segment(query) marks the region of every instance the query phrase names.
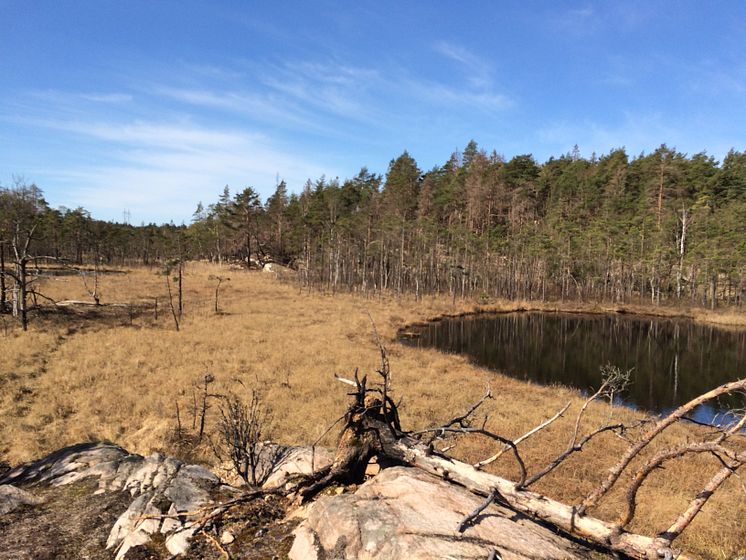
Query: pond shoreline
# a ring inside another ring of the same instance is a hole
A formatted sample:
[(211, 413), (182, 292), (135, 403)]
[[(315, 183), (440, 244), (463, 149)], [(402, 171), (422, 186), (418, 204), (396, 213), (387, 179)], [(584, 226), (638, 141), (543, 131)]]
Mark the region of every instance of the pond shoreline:
[(435, 316), (405, 324), (398, 329), (395, 337), (397, 341), (418, 336), (418, 330), (428, 325), (447, 319), (506, 314), (535, 312), (597, 315), (630, 315), (642, 318), (646, 317), (689, 320), (696, 323), (714, 326), (727, 330), (746, 331), (746, 311), (739, 313), (731, 309), (719, 311), (696, 308), (652, 307), (633, 304), (621, 306), (616, 305), (590, 304), (575, 302), (558, 302), (518, 301), (516, 302), (504, 302), (488, 305), (477, 305), (472, 309), (451, 313), (442, 313)]

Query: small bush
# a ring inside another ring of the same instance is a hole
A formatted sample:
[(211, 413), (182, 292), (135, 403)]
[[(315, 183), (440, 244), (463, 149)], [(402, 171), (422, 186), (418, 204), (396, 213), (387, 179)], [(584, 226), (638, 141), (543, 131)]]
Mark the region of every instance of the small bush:
[(246, 403), (239, 397), (233, 394), (223, 396), (220, 408), (220, 418), (218, 422), (218, 432), (219, 442), (215, 453), (221, 461), (226, 453), (237, 474), (246, 482), (254, 486), (258, 485), (258, 472), (260, 463), (263, 440), (269, 436), (270, 411), (262, 404), (260, 394), (252, 388), (250, 402)]

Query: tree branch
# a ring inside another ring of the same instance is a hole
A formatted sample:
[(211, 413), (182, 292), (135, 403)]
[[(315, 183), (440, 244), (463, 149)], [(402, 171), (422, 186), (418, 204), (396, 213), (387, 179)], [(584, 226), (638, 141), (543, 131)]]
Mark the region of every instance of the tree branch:
[[(675, 447), (662, 450), (646, 463), (635, 473), (626, 493), (626, 508), (618, 523), (623, 527), (631, 522), (636, 509), (636, 496), (641, 486), (651, 473), (665, 462), (690, 453), (710, 452), (724, 455), (733, 461), (738, 462), (742, 460), (738, 453), (726, 448), (722, 444), (728, 437), (742, 429), (746, 421), (746, 415), (719, 436), (713, 440), (705, 442), (686, 443)], [(742, 454), (745, 460), (746, 454)]]
[(605, 496), (618, 480), (622, 473), (637, 455), (658, 435), (678, 420), (687, 415), (698, 406), (720, 396), (737, 391), (746, 389), (746, 379), (741, 379), (720, 386), (693, 399), (653, 425), (642, 437), (639, 441), (629, 447), (621, 459), (611, 468), (608, 476), (593, 492), (584, 499), (578, 510), (579, 515), (584, 515), (589, 508), (594, 507)]
[[(552, 417), (533, 428), (518, 438), (513, 441), (515, 445), (519, 444), (548, 426), (563, 415), (571, 405), (570, 401), (563, 408)], [(506, 452), (510, 450), (510, 446), (505, 445), (502, 449), (492, 456), (473, 465), (475, 468), (479, 469), (494, 462)]]
[(734, 461), (721, 468), (708, 482), (700, 493), (692, 500), (687, 508), (666, 531), (662, 532), (658, 536), (670, 546), (671, 542), (675, 539), (686, 529), (709, 499), (720, 486), (744, 464), (743, 462)]
[(462, 534), (466, 528), (471, 525), (476, 518), (492, 503), (494, 502), (498, 495), (498, 491), (493, 487), (486, 499), (476, 508), (470, 513), (466, 515), (462, 521), (458, 524), (457, 531)]

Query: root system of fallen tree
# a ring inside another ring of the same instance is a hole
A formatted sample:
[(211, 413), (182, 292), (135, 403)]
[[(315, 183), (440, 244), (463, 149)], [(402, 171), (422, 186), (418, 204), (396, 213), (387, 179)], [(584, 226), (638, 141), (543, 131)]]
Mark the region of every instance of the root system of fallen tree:
[[(529, 475), (517, 445), (564, 414), (569, 407), (564, 408), (552, 418), (513, 441), (474, 424), (476, 410), (493, 395), (490, 390), (464, 413), (436, 427), (416, 432), (406, 432), (400, 425), (397, 406), (391, 397), (391, 377), (385, 349), (380, 344), (382, 358), (377, 383), (355, 372), (353, 379), (336, 378), (352, 388), (350, 395), (353, 401), (347, 410), (333, 465), (300, 481), (295, 489), (305, 501), (333, 483), (349, 484), (363, 482), (366, 465), (374, 456), (382, 467), (394, 464), (413, 466), (485, 497), (484, 504), (464, 518), (457, 529), (462, 532), (478, 519), (479, 514), (494, 500), (538, 521), (548, 523), (567, 534), (587, 540), (602, 548), (640, 560), (691, 558), (673, 547), (674, 540), (683, 532), (717, 489), (746, 463), (746, 435), (743, 430), (746, 418), (743, 414), (733, 416), (734, 420), (727, 425), (710, 426), (715, 436), (706, 441), (690, 441), (658, 452), (634, 472), (626, 492), (626, 507), (616, 522), (608, 522), (592, 516), (587, 512), (599, 503), (618, 482), (635, 458), (667, 428), (688, 415), (697, 406), (721, 396), (746, 391), (746, 378), (722, 385), (682, 406), (663, 419), (642, 421), (633, 426), (616, 423), (597, 427), (583, 435), (582, 422), (585, 411), (593, 400), (611, 397), (625, 386), (628, 377), (613, 368), (608, 371), (603, 386), (585, 401), (577, 414), (573, 434), (566, 448), (544, 467)], [(636, 534), (627, 529), (634, 516), (638, 490), (652, 472), (668, 461), (691, 453), (710, 453), (720, 460), (722, 468), (705, 480), (702, 489), (674, 521), (654, 536)], [(530, 490), (529, 487), (561, 465), (570, 456), (581, 451), (587, 442), (605, 432), (614, 432), (630, 441), (628, 449), (613, 467), (601, 485), (577, 505), (562, 503)], [(494, 440), (500, 447), (496, 455), (511, 453), (519, 466), (520, 480), (512, 481), (480, 470), (483, 465), (494, 460), (494, 456), (474, 465), (461, 462), (435, 449), (434, 442), (445, 435), (463, 435), (478, 434)]]

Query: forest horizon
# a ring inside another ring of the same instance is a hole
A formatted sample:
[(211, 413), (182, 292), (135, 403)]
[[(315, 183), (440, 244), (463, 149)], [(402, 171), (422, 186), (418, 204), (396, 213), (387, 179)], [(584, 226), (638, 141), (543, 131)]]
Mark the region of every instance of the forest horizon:
[[(392, 160), (384, 176), (363, 169), (351, 179), (308, 179), (300, 193), (290, 193), (284, 181), (278, 183), (274, 193), (264, 201), (251, 185), (233, 190), (227, 184), (217, 202), (199, 203), (189, 226), (114, 223), (94, 219), (85, 209), (49, 208), (39, 187), (22, 183), (3, 188), (2, 226), (6, 242), (13, 227), (13, 199), (28, 199), (27, 220), (40, 222), (33, 241), (40, 251), (74, 263), (151, 264), (177, 257), (222, 262), (232, 259), (254, 267), (271, 261), (298, 269), (306, 284), (331, 290), (411, 292), (417, 295), (449, 292), (454, 298), (476, 295), (524, 299), (596, 299), (602, 301), (671, 300), (712, 307), (719, 302), (741, 305), (746, 259), (746, 153), (731, 150), (721, 162), (703, 152), (689, 156), (662, 145), (651, 153), (631, 158), (623, 148), (586, 159), (576, 150), (538, 164), (531, 154), (505, 159), (495, 152), (485, 153), (473, 140), (460, 152), (454, 152), (444, 164), (424, 172), (406, 151)], [(10, 258), (10, 243), (5, 243), (6, 260)]]

